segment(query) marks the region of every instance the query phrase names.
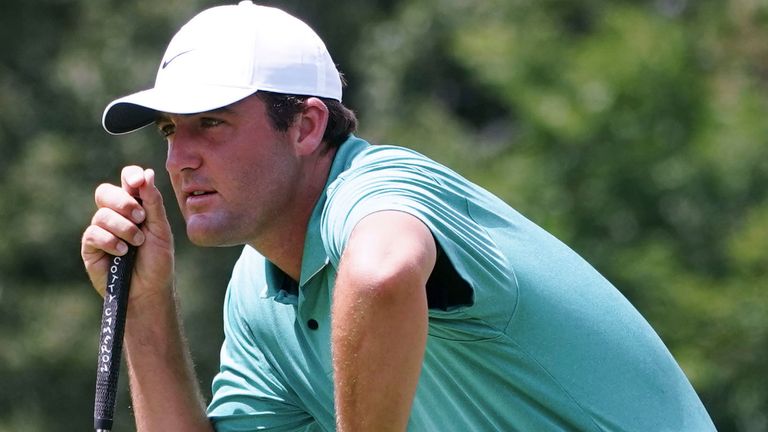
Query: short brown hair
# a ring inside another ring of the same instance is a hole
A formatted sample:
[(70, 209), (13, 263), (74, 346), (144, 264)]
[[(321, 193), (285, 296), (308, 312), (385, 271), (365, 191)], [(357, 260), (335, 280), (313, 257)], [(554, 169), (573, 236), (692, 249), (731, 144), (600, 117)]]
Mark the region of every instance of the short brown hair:
[[(299, 95), (292, 95), (263, 91), (259, 91), (255, 94), (266, 104), (267, 114), (273, 127), (278, 131), (285, 132), (293, 123), (297, 115), (303, 111), (305, 101), (311, 96)], [(329, 119), (322, 139), (330, 147), (338, 147), (357, 129), (357, 119), (355, 113), (337, 100), (326, 98), (318, 98), (325, 104), (329, 111)]]

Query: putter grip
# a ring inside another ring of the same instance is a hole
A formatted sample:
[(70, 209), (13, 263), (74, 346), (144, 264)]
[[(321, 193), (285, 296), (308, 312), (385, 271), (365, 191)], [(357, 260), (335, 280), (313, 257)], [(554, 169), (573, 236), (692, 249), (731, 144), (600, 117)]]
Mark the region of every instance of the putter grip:
[(136, 247), (129, 245), (129, 251), (123, 256), (110, 256), (106, 287), (103, 306), (99, 342), (94, 411), (94, 426), (96, 430), (110, 431), (112, 427), (121, 359), (129, 290), (132, 271), (136, 253)]

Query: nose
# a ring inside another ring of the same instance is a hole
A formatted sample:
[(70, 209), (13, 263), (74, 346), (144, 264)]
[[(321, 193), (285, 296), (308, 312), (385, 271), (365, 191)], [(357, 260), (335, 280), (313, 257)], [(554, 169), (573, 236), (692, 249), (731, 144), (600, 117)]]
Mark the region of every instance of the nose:
[(184, 130), (184, 128), (177, 124), (174, 133), (168, 140), (168, 146), (166, 162), (166, 170), (171, 174), (176, 174), (188, 169), (195, 169), (199, 167), (202, 160), (198, 150), (196, 142), (191, 134)]

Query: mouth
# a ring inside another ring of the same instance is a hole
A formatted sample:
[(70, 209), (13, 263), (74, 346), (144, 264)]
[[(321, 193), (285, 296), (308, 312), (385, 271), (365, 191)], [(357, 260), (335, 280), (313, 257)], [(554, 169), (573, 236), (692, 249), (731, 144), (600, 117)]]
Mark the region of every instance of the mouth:
[(216, 190), (198, 189), (191, 189), (185, 192), (185, 202), (187, 206), (194, 207), (199, 207), (206, 204), (211, 198), (217, 194)]

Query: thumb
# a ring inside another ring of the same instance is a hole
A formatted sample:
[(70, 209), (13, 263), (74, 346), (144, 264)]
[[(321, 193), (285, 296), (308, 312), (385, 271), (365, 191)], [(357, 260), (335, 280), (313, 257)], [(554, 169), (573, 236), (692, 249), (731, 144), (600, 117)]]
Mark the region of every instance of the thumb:
[(139, 195), (142, 200), (142, 205), (146, 213), (145, 219), (144, 223), (151, 232), (161, 234), (156, 230), (169, 230), (167, 217), (161, 194), (155, 183), (155, 172), (151, 169), (145, 169), (143, 173), (145, 179), (144, 183), (139, 189)]

